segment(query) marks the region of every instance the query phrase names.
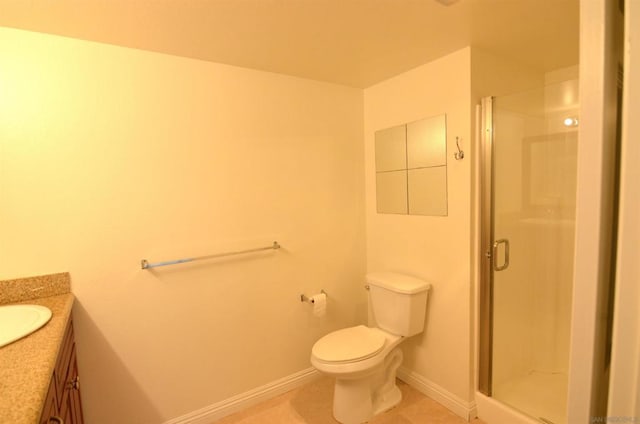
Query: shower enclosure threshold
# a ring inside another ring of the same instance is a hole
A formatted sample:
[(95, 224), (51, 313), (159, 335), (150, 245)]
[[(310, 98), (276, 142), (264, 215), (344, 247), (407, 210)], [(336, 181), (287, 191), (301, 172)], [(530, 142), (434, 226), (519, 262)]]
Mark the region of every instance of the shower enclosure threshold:
[(534, 419), (515, 409), (482, 393), (477, 391), (475, 397), (477, 409), (477, 416), (484, 422), (488, 424), (500, 424), (504, 423), (515, 424), (538, 424), (542, 423), (538, 419)]
[(525, 375), (501, 384), (496, 385), (493, 396), (498, 401), (502, 402), (515, 409), (546, 424), (566, 424), (566, 398), (568, 378), (566, 373), (557, 372), (532, 371)]

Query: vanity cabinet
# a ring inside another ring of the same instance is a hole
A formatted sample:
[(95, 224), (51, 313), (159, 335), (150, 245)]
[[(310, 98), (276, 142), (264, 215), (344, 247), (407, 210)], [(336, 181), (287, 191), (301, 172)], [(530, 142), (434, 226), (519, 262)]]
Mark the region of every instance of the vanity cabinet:
[(51, 380), (39, 423), (40, 424), (84, 424), (81, 407), (80, 392), (73, 325), (72, 321), (70, 320), (65, 333)]

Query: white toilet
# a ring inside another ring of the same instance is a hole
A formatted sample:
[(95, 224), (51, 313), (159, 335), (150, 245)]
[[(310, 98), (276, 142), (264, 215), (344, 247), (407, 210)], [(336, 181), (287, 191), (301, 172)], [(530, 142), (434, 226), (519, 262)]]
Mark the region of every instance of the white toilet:
[(431, 285), (417, 278), (397, 273), (385, 272), (383, 273), (370, 273), (366, 277), (374, 320), (377, 326), (372, 328), (361, 325), (332, 332), (318, 340), (312, 348), (311, 363), (318, 371), (336, 378), (333, 406), (333, 414), (336, 420), (344, 424), (358, 424), (366, 422), (376, 415), (397, 405), (401, 399), (401, 394), (395, 382), (396, 372), (402, 361), (403, 355), (398, 346), (404, 338), (420, 333), (424, 328), (427, 297)]

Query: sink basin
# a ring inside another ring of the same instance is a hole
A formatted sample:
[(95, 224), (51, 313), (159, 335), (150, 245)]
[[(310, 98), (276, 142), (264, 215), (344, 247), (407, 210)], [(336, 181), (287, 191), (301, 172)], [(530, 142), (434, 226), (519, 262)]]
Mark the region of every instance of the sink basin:
[(20, 304), (22, 305), (14, 305), (0, 306), (0, 347), (4, 346), (30, 334), (45, 325), (50, 319), (52, 314), (50, 309), (46, 307), (38, 305)]

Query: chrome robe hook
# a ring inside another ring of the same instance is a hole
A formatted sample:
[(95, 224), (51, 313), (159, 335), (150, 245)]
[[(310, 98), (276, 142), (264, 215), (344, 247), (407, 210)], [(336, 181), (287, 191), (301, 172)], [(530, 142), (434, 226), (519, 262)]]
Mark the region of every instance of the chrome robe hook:
[(454, 153), (454, 158), (457, 160), (462, 160), (464, 157), (464, 153), (461, 149), (459, 143), (459, 138), (460, 137), (456, 136), (456, 146), (458, 151)]

